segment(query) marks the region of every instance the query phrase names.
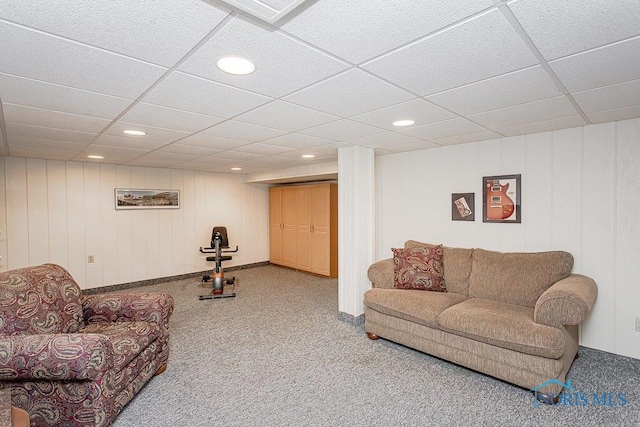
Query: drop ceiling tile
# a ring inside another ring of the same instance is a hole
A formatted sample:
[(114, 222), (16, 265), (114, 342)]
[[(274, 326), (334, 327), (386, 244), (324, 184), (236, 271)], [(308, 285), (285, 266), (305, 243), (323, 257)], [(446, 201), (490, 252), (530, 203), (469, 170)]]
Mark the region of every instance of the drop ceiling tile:
[(504, 128), (531, 123), (539, 122), (559, 118), (573, 116), (578, 113), (566, 96), (560, 96), (555, 98), (518, 105), (501, 109), (468, 116), (469, 119), (484, 126), (491, 129)]
[(534, 123), (499, 129), (495, 130), (505, 136), (513, 136), (543, 132), (574, 127), (587, 125), (581, 116), (570, 116), (572, 117), (567, 117)]
[(41, 148), (47, 150), (57, 150), (76, 154), (81, 152), (87, 145), (86, 143), (63, 141), (51, 139), (46, 139), (33, 137), (12, 135), (14, 136), (8, 137), (9, 142), (11, 146), (29, 147), (34, 149)]
[(11, 141), (13, 137), (20, 137), (44, 139), (58, 141), (62, 141), (86, 144), (90, 143), (96, 135), (95, 133), (89, 133), (72, 131), (60, 129), (49, 128), (11, 123), (6, 123), (7, 138)]
[(628, 119), (632, 119), (640, 117), (640, 105), (633, 106), (602, 111), (589, 113), (585, 113), (592, 123), (601, 123), (624, 120)]
[(479, 132), (462, 135), (455, 135), (450, 137), (438, 138), (433, 139), (432, 142), (441, 145), (448, 145), (459, 144), (495, 139), (503, 136), (493, 131), (482, 131), (484, 132)]
[(343, 141), (376, 134), (384, 132), (384, 130), (379, 128), (349, 120), (344, 119), (300, 131), (299, 133), (335, 141)]
[(241, 11), (268, 23), (274, 23), (282, 18), (307, 0), (221, 0), (225, 3), (234, 8), (238, 8)]
[(340, 119), (339, 117), (313, 110), (304, 107), (279, 100), (276, 100), (234, 118), (235, 120), (253, 124), (260, 125), (292, 132), (330, 122)]
[(3, 51), (0, 57), (0, 72), (6, 73), (129, 99), (135, 99), (146, 90), (161, 76), (165, 73), (167, 69), (122, 56), (41, 33), (0, 21), (0, 43)]
[(106, 147), (142, 150), (146, 152), (157, 149), (166, 145), (166, 142), (161, 142), (144, 138), (102, 134), (94, 143), (95, 145), (106, 146)]
[(493, 11), (420, 41), (409, 45), (364, 65), (364, 68), (387, 80), (422, 96), (428, 95), (537, 64), (537, 60), (528, 48), (499, 11)]
[(83, 161), (87, 161), (87, 155), (100, 155), (105, 157), (101, 162), (120, 164), (131, 160), (141, 156), (149, 152), (149, 150), (144, 150), (100, 145), (94, 143), (87, 147), (86, 147), (84, 151), (76, 156), (73, 160)]
[(120, 119), (125, 122), (178, 130), (189, 132), (196, 132), (214, 125), (223, 121), (225, 119), (165, 107), (144, 103), (138, 103)]
[(211, 156), (220, 160), (224, 160), (228, 163), (240, 161), (252, 160), (264, 156), (261, 154), (252, 153), (233, 150), (228, 150), (215, 154), (217, 155)]
[(133, 2), (125, 0), (99, 1), (83, 1), (74, 3), (72, 8), (66, 0), (50, 0), (44, 3), (24, 2), (11, 2), (10, 7), (3, 8), (2, 18), (47, 32), (119, 53), (169, 67), (173, 65), (188, 52), (219, 23), (227, 16), (229, 12), (211, 2), (195, 0), (184, 0), (177, 2), (170, 0), (158, 0), (150, 2)]
[(640, 37), (634, 39), (595, 49), (554, 61), (549, 63), (553, 70), (569, 91), (574, 92), (582, 91), (638, 79), (640, 75)]
[(293, 19), (282, 25), (282, 29), (310, 43), (349, 61), (358, 63), (381, 54), (494, 5), (491, 0), (458, 0), (453, 8), (448, 0), (423, 0), (418, 2), (411, 0), (360, 0), (354, 1), (332, 0), (323, 0), (312, 4)]
[(327, 139), (297, 133), (290, 133), (263, 141), (264, 144), (298, 150), (306, 149), (328, 144), (332, 141)]
[[(177, 164), (173, 167), (180, 169), (187, 169), (208, 170), (229, 164), (229, 159), (221, 159), (214, 156), (206, 156), (208, 157), (203, 157), (193, 160), (184, 162)], [(228, 167), (226, 171), (228, 173)]]
[[(130, 123), (123, 121), (118, 121), (106, 130), (105, 134), (108, 135), (122, 137), (133, 141), (140, 140), (150, 140), (159, 142), (168, 143), (184, 138), (190, 135), (190, 132), (185, 132), (169, 129), (149, 126), (145, 125)], [(132, 136), (123, 134), (123, 130), (137, 130), (146, 132), (148, 135), (140, 136)]]
[(207, 135), (249, 142), (256, 142), (285, 134), (287, 132), (271, 128), (241, 122), (233, 120), (229, 120), (205, 130), (202, 133)]
[(131, 100), (101, 94), (73, 88), (0, 73), (0, 94), (3, 102), (32, 107), (106, 119), (113, 119), (131, 104)]
[(202, 133), (198, 133), (187, 137), (178, 142), (183, 145), (195, 146), (220, 150), (226, 150), (235, 148), (249, 144), (248, 142), (227, 138), (218, 137)]
[(359, 138), (347, 141), (352, 144), (366, 147), (377, 148), (386, 148), (397, 145), (416, 144), (423, 141), (419, 139), (406, 135), (393, 132), (387, 132)]
[(555, 97), (562, 94), (555, 84), (541, 66), (536, 66), (505, 74), (426, 97), (431, 101), (458, 114), (465, 116), (472, 114), (508, 107), (524, 103)]
[(289, 151), (292, 149), (257, 143), (253, 143), (255, 144), (251, 144), (237, 148), (233, 151), (246, 153), (259, 154), (265, 156), (275, 155)]
[(486, 130), (485, 128), (464, 118), (457, 118), (419, 126), (413, 126), (399, 129), (398, 132), (420, 139), (427, 140), (432, 140), (436, 138), (441, 138), (477, 132), (481, 132)]
[(640, 105), (640, 79), (628, 82), (582, 92), (574, 93), (573, 96), (581, 108), (587, 113), (628, 107)]
[(640, 34), (638, 19), (640, 15), (640, 2), (635, 0), (599, 1), (582, 1), (578, 2), (547, 0), (532, 1), (528, 0), (511, 2), (509, 6), (518, 20), (541, 53), (548, 60), (554, 59), (625, 39)]
[(173, 143), (157, 149), (160, 152), (174, 153), (181, 154), (185, 154), (197, 156), (208, 156), (217, 153), (221, 152), (222, 150), (210, 148), (196, 146), (190, 145), (185, 145), (177, 143)]
[(192, 155), (164, 152), (158, 150), (141, 156), (126, 163), (130, 165), (160, 167), (167, 167), (176, 164), (197, 159), (201, 157)]
[(410, 119), (415, 121), (419, 125), (457, 117), (456, 115), (445, 110), (428, 102), (423, 99), (415, 99), (410, 101), (383, 108), (349, 118), (352, 120), (393, 131), (399, 129), (391, 124), (397, 120)]
[(344, 118), (385, 107), (415, 98), (415, 97), (391, 85), (360, 70), (354, 69), (286, 97), (283, 100)]
[[(305, 45), (287, 35), (263, 27), (242, 17), (237, 17), (222, 29), (187, 60), (179, 69), (187, 73), (273, 97), (280, 97), (347, 69), (348, 65), (329, 56), (314, 48)], [(251, 60), (256, 65), (256, 71), (248, 75), (241, 76), (225, 73), (216, 66), (217, 61), (225, 55), (237, 55)]]
[(441, 146), (431, 142), (425, 141), (418, 141), (418, 142), (406, 144), (387, 146), (383, 150), (388, 153), (397, 153), (415, 151), (434, 148), (440, 147)]
[(6, 122), (58, 129), (63, 129), (82, 132), (97, 133), (106, 127), (111, 121), (97, 118), (65, 113), (42, 109), (11, 104), (7, 103), (3, 103), (4, 117)]
[(273, 100), (271, 98), (211, 81), (177, 72), (173, 72), (164, 80), (142, 99), (143, 102), (207, 115), (215, 117), (230, 118)]
[(9, 150), (12, 157), (39, 158), (53, 160), (71, 160), (75, 157), (76, 153), (71, 151), (65, 151), (54, 148), (35, 147), (14, 145), (9, 145)]

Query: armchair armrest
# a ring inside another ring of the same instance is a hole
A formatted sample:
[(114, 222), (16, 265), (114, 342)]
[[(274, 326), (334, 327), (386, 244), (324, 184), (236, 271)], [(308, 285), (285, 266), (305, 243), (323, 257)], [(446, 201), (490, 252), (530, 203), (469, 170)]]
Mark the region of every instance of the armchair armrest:
[(85, 322), (90, 323), (132, 321), (145, 321), (155, 323), (164, 328), (168, 328), (168, 323), (174, 307), (174, 301), (170, 294), (154, 293), (125, 293), (121, 294), (101, 294), (83, 297), (82, 303)]
[(534, 322), (548, 326), (559, 327), (563, 325), (577, 325), (584, 321), (592, 309), (597, 296), (597, 286), (594, 280), (588, 277), (576, 274), (573, 274), (568, 277), (557, 282), (541, 295), (535, 306), (534, 313)]
[(71, 334), (49, 334), (0, 336), (0, 380), (78, 380), (95, 379), (105, 371), (113, 367), (113, 349), (109, 340), (105, 335), (97, 334), (69, 333)]
[(371, 265), (368, 270), (368, 277), (375, 288), (394, 288), (394, 259), (388, 258), (377, 262)]

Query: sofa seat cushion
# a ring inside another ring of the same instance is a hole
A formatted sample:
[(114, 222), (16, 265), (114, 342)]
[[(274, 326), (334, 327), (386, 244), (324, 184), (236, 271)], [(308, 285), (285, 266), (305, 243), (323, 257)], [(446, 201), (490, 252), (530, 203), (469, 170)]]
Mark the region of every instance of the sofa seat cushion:
[(114, 370), (118, 371), (125, 367), (134, 359), (146, 348), (161, 335), (161, 328), (156, 323), (141, 321), (136, 321), (132, 322), (102, 323), (91, 323), (82, 329), (82, 333), (97, 334), (106, 335), (113, 347), (113, 352)]
[(528, 354), (555, 359), (562, 357), (565, 347), (565, 342), (562, 331), (558, 328), (537, 324), (533, 320), (533, 308), (477, 298), (472, 298), (444, 310), (437, 318), (441, 330), (500, 347)]
[(465, 300), (467, 298), (456, 293), (427, 292), (419, 290), (389, 289), (382, 289), (377, 288), (366, 291), (364, 297), (364, 303), (367, 307), (382, 313), (392, 316), (397, 317), (433, 328), (438, 330), (438, 316), (445, 310)]

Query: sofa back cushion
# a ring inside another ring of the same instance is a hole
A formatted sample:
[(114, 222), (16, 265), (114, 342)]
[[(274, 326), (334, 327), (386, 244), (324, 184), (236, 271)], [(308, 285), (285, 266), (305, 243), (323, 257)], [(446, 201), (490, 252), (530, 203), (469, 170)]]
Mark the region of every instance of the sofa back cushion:
[(54, 264), (45, 264), (39, 266), (23, 268), (0, 273), (0, 334), (12, 335), (23, 334), (48, 334), (77, 332), (84, 324), (80, 288), (68, 272), (63, 268)]
[(469, 296), (529, 307), (534, 307), (539, 297), (556, 282), (570, 275), (573, 264), (573, 257), (569, 252), (559, 251), (532, 253), (503, 253), (479, 249), (475, 249), (473, 253), (473, 262), (470, 279)]
[[(443, 247), (443, 256), (442, 260), (444, 269), (444, 279), (446, 286), (447, 292), (453, 292), (465, 296), (469, 296), (470, 277), (472, 266), (472, 256), (474, 249)], [(424, 247), (434, 247), (439, 245), (427, 243), (423, 243), (412, 240), (405, 241), (405, 249)]]

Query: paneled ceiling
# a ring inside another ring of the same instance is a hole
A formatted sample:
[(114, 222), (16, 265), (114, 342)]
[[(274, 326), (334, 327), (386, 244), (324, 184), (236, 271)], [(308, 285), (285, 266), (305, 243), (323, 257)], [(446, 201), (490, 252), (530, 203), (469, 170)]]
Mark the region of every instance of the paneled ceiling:
[[(379, 155), (640, 117), (640, 1), (474, 0), (349, 0), (267, 1), (271, 8), (289, 13), (262, 21), (225, 3), (212, 0), (62, 0), (36, 1), (0, 0), (0, 155), (224, 172), (239, 166), (245, 174), (337, 160), (337, 148), (356, 144), (374, 148)], [(232, 54), (252, 60), (257, 69), (250, 75), (228, 75), (216, 67), (217, 59)], [(394, 127), (391, 122), (401, 119), (415, 120), (412, 126)], [(146, 136), (125, 136), (125, 129), (143, 130)], [(87, 155), (102, 155), (103, 160), (88, 160)], [(315, 154), (314, 159), (302, 159), (302, 154)]]

